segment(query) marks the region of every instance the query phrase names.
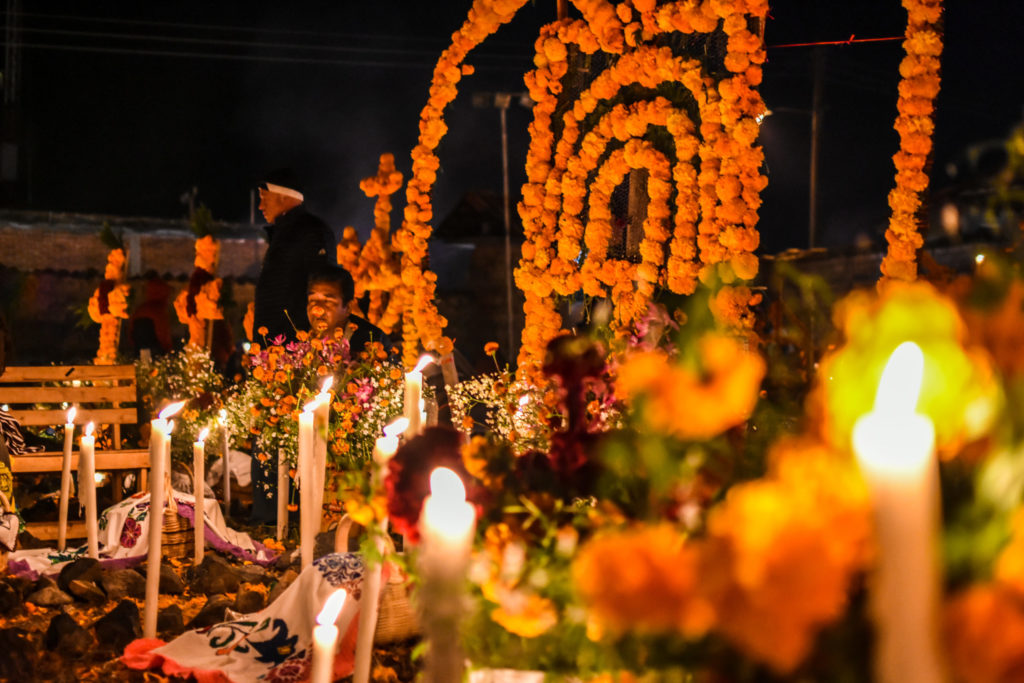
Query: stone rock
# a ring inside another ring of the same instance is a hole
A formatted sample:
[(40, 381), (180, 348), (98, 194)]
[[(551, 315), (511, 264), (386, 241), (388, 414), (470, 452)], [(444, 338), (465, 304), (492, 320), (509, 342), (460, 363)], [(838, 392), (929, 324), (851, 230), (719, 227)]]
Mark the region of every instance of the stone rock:
[(160, 569), (159, 592), (165, 594), (179, 595), (185, 592), (185, 585), (181, 578), (171, 565), (161, 563)]
[(236, 597), (233, 607), (234, 611), (244, 614), (248, 614), (259, 611), (265, 607), (265, 601), (264, 594), (259, 591), (240, 589)]
[(74, 596), (87, 602), (95, 604), (100, 604), (107, 601), (107, 594), (102, 590), (93, 582), (80, 579), (75, 579), (70, 582), (69, 587), (70, 593)]
[(207, 554), (200, 565), (196, 567), (194, 577), (189, 586), (192, 593), (202, 593), (209, 596), (238, 591), (240, 580), (238, 572), (223, 559), (213, 554)]
[(118, 569), (105, 571), (101, 578), (101, 584), (109, 600), (118, 601), (126, 597), (133, 597), (141, 599), (145, 598), (145, 578), (138, 572), (133, 569)]
[(282, 593), (298, 578), (299, 574), (293, 569), (288, 569), (280, 578), (276, 584), (271, 589), (268, 599), (268, 604), (273, 603), (277, 598)]
[(181, 634), (185, 629), (181, 607), (175, 604), (172, 604), (167, 607), (160, 610), (157, 617), (157, 632), (164, 635), (171, 636), (176, 636)]
[(10, 614), (15, 610), (22, 605), (23, 601), (21, 595), (13, 586), (6, 582), (0, 583), (0, 615), (6, 616)]
[(60, 612), (52, 618), (45, 634), (43, 641), (47, 650), (60, 653), (66, 657), (74, 659), (78, 659), (94, 648), (94, 637), (74, 619), (65, 612)]
[(26, 631), (16, 628), (0, 629), (0, 650), (3, 654), (0, 658), (0, 679), (11, 681), (28, 681), (37, 680), (36, 673), (36, 652), (37, 648)]
[(73, 597), (62, 591), (52, 580), (44, 579), (37, 583), (37, 589), (25, 599), (39, 606), (52, 607), (69, 604), (74, 601)]
[(299, 567), (301, 560), (300, 555), (296, 552), (285, 550), (274, 563), (275, 568), (283, 571), (295, 567)]
[(71, 592), (70, 585), (73, 580), (80, 580), (88, 582), (97, 582), (100, 578), (103, 572), (98, 560), (93, 558), (84, 557), (75, 560), (63, 567), (57, 579), (57, 584), (60, 589), (66, 592)]
[(101, 647), (118, 652), (122, 652), (127, 644), (142, 636), (142, 631), (139, 610), (135, 603), (129, 600), (122, 600), (116, 607), (95, 622), (93, 626), (98, 641)]
[(225, 621), (225, 612), (232, 606), (232, 602), (226, 595), (215, 595), (208, 598), (207, 602), (196, 616), (187, 624), (186, 629), (204, 628)]
[(272, 583), (273, 579), (264, 567), (254, 564), (249, 565), (242, 565), (235, 568), (235, 570), (238, 575), (240, 583), (261, 583), (265, 585)]

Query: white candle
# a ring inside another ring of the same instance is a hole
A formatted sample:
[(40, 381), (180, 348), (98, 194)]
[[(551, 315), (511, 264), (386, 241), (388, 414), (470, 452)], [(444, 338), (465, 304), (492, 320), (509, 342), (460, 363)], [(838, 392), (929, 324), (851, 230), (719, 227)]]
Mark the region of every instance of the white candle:
[(155, 638), (158, 610), (159, 581), (162, 552), (162, 533), (164, 489), (167, 455), (170, 445), (170, 425), (167, 419), (183, 407), (184, 402), (168, 405), (161, 413), (159, 417), (151, 421), (150, 448), (150, 481), (149, 542), (147, 559), (146, 594), (144, 614), (143, 636), (147, 638)]
[(300, 530), (300, 546), (301, 568), (304, 569), (312, 563), (315, 534), (312, 531), (313, 503), (313, 492), (314, 484), (313, 480), (314, 414), (315, 405), (311, 403), (306, 405), (299, 417), (298, 452), (298, 459)]
[(441, 367), (444, 380), (446, 386), (453, 386), (458, 383), (458, 376), (456, 367), (452, 353), (447, 353), (441, 360)]
[(329, 430), (330, 411), (332, 397), (330, 391), (334, 382), (334, 375), (328, 375), (321, 384), (321, 390), (317, 397), (315, 406), (313, 463), (312, 476), (313, 489), (312, 506), (315, 515), (313, 531), (314, 536), (321, 526), (327, 461), (327, 438)]
[(219, 410), (218, 423), (221, 428), (222, 446), (222, 474), (224, 505), (224, 514), (225, 518), (230, 518), (231, 502), (231, 480), (229, 436), (227, 420), (227, 413), (226, 409)]
[[(363, 599), (361, 604), (355, 656), (354, 683), (368, 683), (371, 669), (373, 639), (375, 634), (382, 577), (382, 564), (367, 557), (363, 591)], [(384, 428), (384, 435), (376, 439), (373, 455), (374, 462), (373, 487), (377, 491), (382, 485), (388, 463), (398, 449), (400, 436), (407, 428), (407, 419), (402, 416)], [(383, 545), (381, 541), (387, 532), (388, 523), (386, 518), (380, 521), (378, 547), (378, 552), (383, 554)]]
[(71, 478), (71, 464), (74, 435), (74, 420), (77, 408), (71, 407), (67, 412), (64, 439), (61, 482), (59, 506), (58, 550), (64, 551), (66, 547), (66, 538)]
[(289, 492), (289, 464), (286, 459), (284, 449), (279, 449), (278, 454), (278, 477), (276, 498), (277, 504), (277, 522), (276, 537), (278, 541), (283, 541), (288, 525), (288, 519), (287, 504)]
[(460, 650), (458, 632), (462, 609), (464, 582), (475, 524), (475, 509), (466, 501), (464, 485), (456, 473), (446, 468), (436, 468), (431, 475), (431, 495), (426, 498), (421, 513), (419, 525), (422, 548), (419, 561), (422, 579), (420, 592), (424, 635), (429, 644), (425, 680), (429, 683), (463, 680), (463, 657)]
[(420, 403), (422, 395), (422, 387), (423, 379), (422, 370), (434, 360), (430, 355), (423, 355), (413, 370), (405, 374), (404, 396), (403, 403), (404, 415), (409, 421), (406, 432), (406, 437), (411, 438), (420, 432), (422, 421)]
[(310, 683), (330, 683), (333, 679), (333, 672), (337, 641), (340, 630), (336, 623), (344, 606), (347, 595), (345, 589), (340, 589), (331, 594), (316, 619), (317, 623), (313, 631), (313, 659)]
[(204, 443), (209, 433), (209, 428), (204, 427), (193, 445), (193, 453), (194, 459), (193, 463), (194, 493), (195, 502), (194, 509), (195, 555), (194, 561), (197, 566), (202, 562), (205, 550), (205, 513), (205, 450)]
[(98, 558), (98, 540), (96, 490), (95, 483), (95, 456), (94, 452), (95, 438), (92, 433), (94, 428), (93, 422), (89, 422), (80, 441), (79, 467), (80, 479), (80, 495), (84, 495), (88, 552), (90, 558)]
[(892, 354), (879, 382), (873, 411), (859, 418), (853, 430), (853, 446), (871, 494), (879, 553), (871, 585), (871, 607), (876, 626), (875, 678), (882, 683), (909, 681), (929, 683), (945, 680), (938, 647), (938, 624), (941, 581), (936, 537), (939, 521), (938, 465), (934, 456), (934, 427), (930, 419), (916, 411), (924, 360), (920, 348), (909, 342), (900, 345)]

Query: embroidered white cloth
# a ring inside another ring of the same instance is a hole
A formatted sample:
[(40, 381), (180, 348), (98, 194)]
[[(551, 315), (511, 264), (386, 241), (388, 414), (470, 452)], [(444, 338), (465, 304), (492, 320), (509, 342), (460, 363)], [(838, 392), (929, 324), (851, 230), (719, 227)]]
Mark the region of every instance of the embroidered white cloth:
[[(100, 560), (104, 566), (131, 566), (145, 560), (148, 548), (150, 509), (150, 493), (139, 493), (104, 510), (98, 521)], [(262, 565), (269, 565), (277, 558), (277, 554), (245, 533), (228, 528), (217, 500), (207, 498), (204, 502), (205, 528), (204, 535), (209, 546), (227, 554)], [(88, 554), (87, 544), (61, 552), (54, 549), (39, 549), (18, 551), (8, 555), (8, 568), (11, 573), (32, 578), (59, 573), (65, 564)], [(172, 491), (180, 515), (190, 521), (194, 520), (195, 497), (190, 494)]]
[(122, 660), (128, 667), (141, 670), (156, 669), (170, 676), (193, 676), (198, 683), (240, 683), (254, 681), (273, 683), (309, 681), (312, 665), (312, 633), (316, 618), (328, 597), (339, 588), (344, 588), (348, 595), (337, 624), (342, 635), (334, 664), (333, 681), (349, 675), (353, 672), (354, 654), (364, 568), (361, 556), (353, 553), (333, 553), (317, 559), (271, 604), (261, 611), (210, 627), (189, 631), (168, 643), (158, 639), (138, 639), (127, 646)]

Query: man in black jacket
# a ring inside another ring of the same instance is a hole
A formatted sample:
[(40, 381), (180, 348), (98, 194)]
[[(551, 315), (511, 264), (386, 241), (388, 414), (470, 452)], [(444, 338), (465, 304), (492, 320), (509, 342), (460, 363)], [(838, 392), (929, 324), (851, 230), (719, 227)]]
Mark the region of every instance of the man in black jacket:
[(350, 307), (354, 298), (354, 283), (350, 274), (341, 266), (325, 265), (311, 271), (308, 280), (307, 315), (311, 325), (311, 335), (319, 337), (326, 337), (334, 335), (336, 329), (341, 329), (350, 346), (351, 357), (356, 357), (370, 341), (381, 342), (388, 351), (390, 347), (390, 341), (381, 329), (362, 318), (350, 313)]
[(306, 211), (302, 205), (304, 198), (295, 181), (287, 171), (279, 171), (269, 175), (266, 183), (260, 189), (260, 209), (267, 221), (268, 245), (255, 291), (254, 332), (266, 327), (265, 339), (257, 338), (262, 342), (271, 342), (279, 336), (294, 340), (296, 330), (309, 330), (309, 323), (306, 313), (306, 290), (308, 274), (321, 265), (336, 263), (336, 242), (333, 232), (323, 221)]

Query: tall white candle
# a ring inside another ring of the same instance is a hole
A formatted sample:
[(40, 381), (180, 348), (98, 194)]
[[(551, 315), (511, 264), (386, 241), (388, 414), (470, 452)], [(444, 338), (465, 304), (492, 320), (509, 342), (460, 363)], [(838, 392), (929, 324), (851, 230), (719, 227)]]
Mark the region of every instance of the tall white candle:
[(98, 538), (94, 448), (95, 444), (95, 438), (92, 433), (94, 427), (93, 423), (89, 421), (80, 440), (79, 464), (80, 478), (80, 494), (84, 497), (88, 552), (90, 558), (98, 558)]
[(870, 589), (872, 611), (876, 627), (875, 672), (877, 681), (888, 683), (911, 681), (929, 683), (945, 680), (939, 654), (938, 635), (940, 589), (941, 585), (936, 536), (939, 523), (938, 465), (934, 456), (934, 426), (928, 417), (916, 412), (924, 362), (920, 348), (909, 342), (900, 345), (892, 354), (879, 382), (873, 411), (859, 418), (853, 430), (853, 446), (871, 494), (879, 553)]
[(71, 465), (74, 434), (74, 420), (76, 413), (76, 407), (71, 407), (67, 412), (64, 437), (61, 483), (59, 506), (58, 537), (58, 550), (64, 551), (66, 547), (67, 524), (71, 481)]
[(197, 566), (202, 562), (205, 550), (205, 441), (209, 433), (209, 428), (204, 427), (193, 445), (193, 464), (194, 494), (195, 502), (194, 509), (195, 555), (194, 561)]
[(288, 524), (288, 516), (287, 505), (289, 493), (289, 464), (286, 458), (284, 449), (279, 449), (278, 454), (278, 476), (276, 497), (277, 507), (277, 522), (276, 537), (278, 541), (283, 541), (285, 536)]
[(433, 357), (424, 354), (419, 360), (413, 370), (405, 374), (403, 406), (404, 415), (409, 421), (406, 432), (406, 437), (411, 438), (420, 433), (422, 422), (420, 407), (420, 401), (422, 396), (423, 370), (429, 363), (433, 362)]
[(150, 481), (149, 542), (147, 558), (146, 595), (144, 610), (143, 636), (147, 638), (155, 638), (158, 612), (159, 582), (162, 553), (162, 539), (164, 488), (166, 465), (170, 442), (170, 425), (167, 419), (183, 407), (184, 402), (168, 405), (161, 413), (159, 417), (151, 421), (150, 448)]
[(304, 569), (312, 563), (315, 534), (312, 531), (313, 503), (313, 470), (314, 410), (315, 406), (311, 403), (307, 405), (299, 416), (298, 459), (300, 531), (300, 546), (301, 568)]
[(218, 423), (221, 429), (222, 447), (222, 475), (224, 506), (224, 515), (226, 519), (230, 517), (231, 505), (231, 476), (229, 435), (226, 409), (219, 410)]
[(330, 392), (334, 382), (334, 375), (328, 375), (321, 384), (321, 390), (316, 399), (314, 426), (314, 440), (312, 478), (313, 488), (312, 508), (315, 512), (314, 527), (314, 534), (318, 531), (321, 525), (326, 474), (327, 456), (327, 444), (332, 396)]
[(340, 630), (336, 623), (344, 606), (347, 595), (345, 589), (338, 589), (328, 598), (316, 619), (317, 623), (313, 631), (313, 659), (310, 683), (330, 683), (333, 679), (333, 669), (337, 643)]
[[(363, 598), (359, 614), (353, 683), (368, 683), (371, 669), (372, 655), (372, 646), (377, 622), (379, 601), (382, 579), (382, 564), (370, 558), (365, 558), (366, 566), (363, 590)], [(384, 435), (376, 439), (373, 454), (374, 463), (373, 480), (373, 489), (378, 490), (382, 487), (387, 465), (399, 447), (399, 437), (407, 428), (407, 419), (402, 416), (384, 428)], [(380, 521), (378, 551), (383, 556), (383, 537), (387, 533), (388, 523), (386, 518)]]
[(464, 582), (475, 525), (475, 509), (466, 500), (465, 488), (458, 475), (448, 468), (436, 468), (431, 475), (431, 495), (426, 498), (421, 513), (419, 525), (422, 546), (420, 560), (422, 581), (420, 593), (424, 635), (429, 643), (425, 680), (429, 683), (440, 683), (463, 680), (463, 664), (458, 631), (462, 610)]

